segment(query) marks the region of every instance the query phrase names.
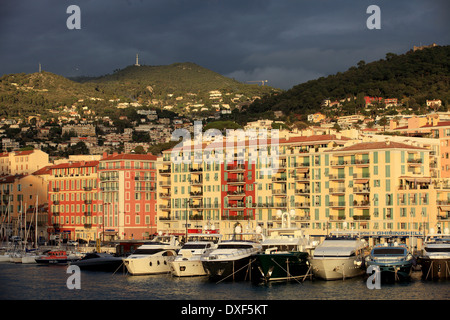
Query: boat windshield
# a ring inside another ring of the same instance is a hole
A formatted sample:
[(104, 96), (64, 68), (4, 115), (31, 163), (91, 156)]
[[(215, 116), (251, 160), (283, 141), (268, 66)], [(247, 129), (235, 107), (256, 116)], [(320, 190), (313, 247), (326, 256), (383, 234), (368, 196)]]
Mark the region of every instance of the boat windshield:
[(206, 244), (186, 244), (181, 248), (184, 249), (202, 249), (209, 248), (210, 246), (210, 244), (208, 243)]
[(428, 252), (450, 252), (450, 247), (446, 247), (436, 248), (425, 247), (425, 250)]
[(373, 249), (373, 255), (375, 256), (379, 256), (398, 255), (405, 255), (406, 253), (406, 249), (402, 248), (377, 248)]
[(246, 249), (253, 248), (253, 246), (249, 244), (220, 244), (218, 247), (218, 249)]
[(164, 249), (149, 249), (143, 248), (145, 249), (141, 249), (137, 248), (133, 253), (133, 255), (152, 255), (159, 252), (166, 250)]

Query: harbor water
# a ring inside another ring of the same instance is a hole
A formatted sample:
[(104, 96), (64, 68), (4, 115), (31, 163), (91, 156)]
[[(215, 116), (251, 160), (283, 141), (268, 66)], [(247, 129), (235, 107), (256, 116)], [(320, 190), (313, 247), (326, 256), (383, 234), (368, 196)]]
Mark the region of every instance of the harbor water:
[(27, 265), (8, 263), (0, 264), (0, 300), (153, 300), (157, 301), (166, 300), (196, 301), (213, 300), (273, 301), (278, 300), (431, 300), (450, 300), (450, 279), (446, 280), (429, 281), (421, 280), (421, 271), (414, 271), (410, 281), (393, 283), (383, 283), (379, 289), (368, 289), (366, 277), (329, 281), (317, 279), (307, 279), (303, 282), (298, 281), (264, 284), (257, 285), (247, 281), (238, 282), (226, 281), (218, 283), (212, 282), (205, 277), (178, 278), (167, 274), (140, 276), (132, 276), (121, 270), (114, 273), (81, 270), (79, 281), (80, 288), (69, 289), (68, 280), (72, 273), (68, 273), (68, 265), (43, 265), (33, 264)]

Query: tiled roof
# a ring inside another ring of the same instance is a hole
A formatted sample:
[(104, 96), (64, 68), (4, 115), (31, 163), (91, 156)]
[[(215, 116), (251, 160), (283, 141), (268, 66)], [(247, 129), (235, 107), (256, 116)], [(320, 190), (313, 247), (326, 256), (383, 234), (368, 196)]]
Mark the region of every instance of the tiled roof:
[(351, 151), (362, 150), (373, 149), (371, 150), (378, 149), (405, 149), (424, 150), (428, 150), (428, 149), (397, 142), (362, 142), (364, 143), (360, 143), (345, 147), (340, 149), (326, 151), (328, 152), (345, 151)]
[(155, 161), (157, 160), (157, 156), (150, 154), (118, 154), (114, 155), (114, 154), (106, 157), (101, 160), (102, 161), (121, 160), (140, 160)]
[(88, 167), (94, 167), (98, 165), (99, 161), (77, 161), (79, 162), (74, 162), (58, 164), (58, 165), (51, 166), (47, 169), (51, 170), (54, 169), (71, 168)]
[(50, 174), (51, 172), (51, 170), (52, 166), (46, 166), (32, 173), (34, 175), (39, 175)]

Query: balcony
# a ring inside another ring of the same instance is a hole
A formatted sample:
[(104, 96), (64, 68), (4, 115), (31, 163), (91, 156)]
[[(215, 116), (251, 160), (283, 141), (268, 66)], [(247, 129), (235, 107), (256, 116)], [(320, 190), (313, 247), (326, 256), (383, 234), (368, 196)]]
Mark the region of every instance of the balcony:
[(329, 180), (345, 180), (345, 174), (330, 174), (329, 176)]
[(285, 196), (287, 192), (288, 191), (280, 189), (278, 190), (272, 190), (272, 194), (275, 195), (281, 195)]
[(84, 216), (92, 216), (92, 212), (84, 212)]
[(171, 197), (171, 193), (159, 193), (159, 197), (162, 198), (170, 198)]
[(196, 191), (192, 192), (190, 192), (190, 196), (193, 197), (203, 197), (203, 192), (199, 191), (194, 192)]
[(353, 187), (353, 193), (370, 193), (370, 189), (368, 188), (359, 188), (355, 187), (354, 189)]
[(295, 208), (308, 208), (312, 205), (311, 204), (310, 202), (298, 202), (300, 203), (295, 203)]
[(368, 165), (370, 164), (370, 160), (368, 159), (356, 159), (354, 163), (356, 165)]
[(202, 185), (203, 183), (203, 181), (201, 180), (191, 180), (190, 183), (192, 185)]
[(295, 175), (294, 178), (296, 181), (305, 181), (309, 182), (310, 178), (311, 178), (309, 174), (305, 174), (303, 175)]
[(303, 194), (307, 195), (305, 194), (309, 195), (310, 193), (310, 189), (296, 189), (295, 192), (297, 194)]
[(421, 165), (423, 163), (422, 159), (408, 159), (407, 162), (408, 165), (413, 165), (411, 166), (417, 165)]
[(330, 188), (329, 191), (330, 194), (341, 194), (346, 192), (346, 188)]
[(367, 215), (354, 215), (353, 218), (354, 221), (367, 221), (371, 219), (371, 217)]
[(226, 168), (227, 171), (244, 171), (245, 169), (245, 165), (243, 164), (239, 164), (241, 165), (228, 165)]
[(89, 229), (92, 228), (92, 224), (90, 223), (85, 223), (84, 225), (84, 229), (85, 228)]
[(83, 201), (85, 202), (83, 203), (88, 204), (92, 204), (92, 200), (91, 199), (87, 199)]
[(236, 215), (234, 216), (221, 216), (221, 220), (234, 220), (254, 220), (254, 217), (251, 215)]
[(346, 219), (346, 216), (344, 215), (330, 215), (329, 218), (330, 221), (341, 221)]
[(354, 179), (369, 179), (370, 177), (370, 173), (354, 173), (353, 176)]
[(227, 195), (234, 196), (245, 196), (245, 191), (243, 190), (235, 190), (233, 191), (227, 191)]
[(228, 182), (230, 184), (245, 184), (245, 179), (243, 178), (228, 178), (226, 182)]
[(357, 200), (353, 201), (353, 206), (356, 207), (368, 207), (372, 204), (369, 203), (371, 202), (367, 200), (359, 201), (355, 201)]
[(329, 207), (345, 207), (346, 205), (345, 201), (341, 201), (337, 202), (329, 202)]

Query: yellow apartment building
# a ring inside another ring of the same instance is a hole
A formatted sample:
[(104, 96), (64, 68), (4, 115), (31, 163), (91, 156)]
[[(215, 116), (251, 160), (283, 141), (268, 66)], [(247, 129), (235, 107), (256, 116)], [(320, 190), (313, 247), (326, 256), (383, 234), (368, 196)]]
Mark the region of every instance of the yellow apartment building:
[[(292, 225), (303, 228), (310, 236), (319, 240), (333, 229), (358, 231), (372, 244), (383, 242), (389, 236), (420, 247), (422, 237), (432, 229), (442, 231), (449, 227), (450, 199), (448, 195), (450, 184), (435, 178), (436, 174), (431, 175), (437, 168), (433, 165), (436, 157), (432, 149), (399, 142), (361, 142), (330, 135), (317, 135), (306, 137), (294, 137), (279, 140), (275, 145), (267, 144), (269, 152), (276, 153), (277, 171), (269, 172), (260, 157), (250, 162), (251, 149), (247, 143), (245, 147), (224, 151), (244, 155), (243, 162), (206, 163), (204, 157), (202, 162), (174, 164), (170, 157), (172, 150), (166, 150), (158, 160), (158, 230), (173, 233), (198, 232), (207, 226), (212, 226), (221, 233), (230, 233), (236, 225), (241, 225), (244, 230), (254, 230), (257, 225), (265, 230), (281, 226), (281, 213), (289, 213)], [(195, 154), (193, 147), (188, 150), (192, 161)], [(197, 152), (204, 156), (205, 145)]]

